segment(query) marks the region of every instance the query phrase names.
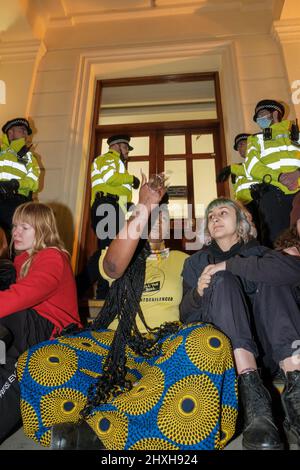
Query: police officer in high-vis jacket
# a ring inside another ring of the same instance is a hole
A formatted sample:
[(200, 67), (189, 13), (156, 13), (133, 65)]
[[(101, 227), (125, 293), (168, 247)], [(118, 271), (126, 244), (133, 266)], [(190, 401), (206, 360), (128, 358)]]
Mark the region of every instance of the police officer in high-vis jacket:
[(137, 189), (140, 183), (139, 179), (135, 176), (128, 173), (125, 164), (128, 158), (129, 151), (134, 149), (129, 143), (131, 138), (127, 135), (112, 135), (107, 141), (109, 148), (108, 152), (95, 158), (91, 167), (91, 217), (92, 227), (97, 236), (98, 244), (98, 249), (89, 260), (87, 266), (81, 274), (76, 278), (79, 297), (81, 297), (90, 285), (99, 279), (96, 295), (97, 298), (104, 298), (108, 289), (108, 283), (100, 278), (98, 265), (99, 259), (102, 249), (108, 246), (118, 233), (124, 223), (128, 205), (132, 199), (132, 188)]
[(260, 216), (262, 239), (264, 245), (272, 247), (275, 240), (280, 233), (289, 226), (289, 215), (291, 211), (294, 196), (299, 190), (298, 183), (300, 163), (300, 146), (298, 125), (289, 120), (283, 120), (285, 109), (282, 103), (274, 100), (265, 99), (259, 102), (256, 106), (253, 120), (261, 127), (261, 132), (248, 138), (247, 153), (245, 163), (246, 172), (254, 179), (259, 181), (258, 185), (252, 185), (252, 193), (258, 204)]
[(15, 210), (19, 205), (32, 199), (32, 194), (38, 191), (40, 170), (38, 163), (30, 149), (28, 142), (28, 136), (32, 134), (32, 130), (26, 118), (15, 118), (5, 123), (1, 130), (3, 131), (0, 155), (0, 226), (8, 232), (11, 229), (12, 217)]
[(91, 171), (91, 184), (92, 188), (91, 195), (92, 225), (96, 234), (97, 232), (97, 225), (110, 214), (105, 215), (106, 207), (108, 211), (110, 206), (114, 209), (110, 212), (116, 216), (110, 222), (107, 227), (107, 237), (103, 237), (101, 231), (101, 227), (98, 226), (99, 233), (97, 235), (101, 248), (108, 246), (110, 242), (116, 235), (122, 227), (127, 209), (127, 204), (131, 202), (132, 198), (132, 188), (137, 189), (140, 183), (139, 179), (135, 176), (128, 173), (125, 164), (128, 158), (129, 151), (133, 150), (129, 143), (131, 138), (126, 135), (115, 135), (108, 138), (107, 143), (110, 150), (106, 153), (97, 157), (92, 164)]

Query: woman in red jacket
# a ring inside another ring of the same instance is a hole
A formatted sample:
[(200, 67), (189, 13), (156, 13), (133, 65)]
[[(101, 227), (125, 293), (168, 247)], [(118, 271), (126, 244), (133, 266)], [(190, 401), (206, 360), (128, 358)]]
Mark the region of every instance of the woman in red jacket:
[(15, 365), (20, 354), (33, 345), (53, 337), (72, 322), (81, 327), (78, 311), (75, 282), (69, 260), (69, 256), (59, 236), (53, 211), (46, 205), (34, 202), (29, 202), (17, 207), (13, 218), (12, 241), (14, 248), (18, 254), (15, 258), (14, 263), (17, 278), (15, 283), (11, 284), (9, 288), (0, 292), (0, 319), (1, 331), (8, 330), (12, 337), (12, 343), (7, 348), (5, 357), (0, 358), (0, 443), (20, 420), (19, 401), (19, 389), (16, 377)]

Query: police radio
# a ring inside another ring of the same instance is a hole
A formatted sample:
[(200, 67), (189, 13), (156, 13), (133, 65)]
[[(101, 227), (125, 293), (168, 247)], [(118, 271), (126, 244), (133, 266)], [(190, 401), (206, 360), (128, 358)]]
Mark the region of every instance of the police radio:
[(268, 140), (272, 140), (272, 129), (269, 127), (263, 129), (263, 137), (264, 141)]

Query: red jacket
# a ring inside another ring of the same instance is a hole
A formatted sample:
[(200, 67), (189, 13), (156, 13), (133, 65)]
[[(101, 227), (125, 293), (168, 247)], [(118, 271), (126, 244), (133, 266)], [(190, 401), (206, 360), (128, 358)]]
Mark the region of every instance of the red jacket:
[(75, 323), (81, 326), (78, 310), (75, 280), (67, 254), (55, 248), (45, 248), (36, 254), (33, 259), (32, 263), (26, 276), (20, 279), (20, 271), (23, 264), (29, 256), (27, 252), (24, 252), (15, 258), (14, 264), (16, 269), (17, 277), (16, 283), (11, 285), (9, 289), (0, 292), (0, 318), (7, 316), (16, 312), (30, 308), (34, 309), (37, 313), (51, 322), (55, 327), (52, 333), (59, 332), (70, 323)]

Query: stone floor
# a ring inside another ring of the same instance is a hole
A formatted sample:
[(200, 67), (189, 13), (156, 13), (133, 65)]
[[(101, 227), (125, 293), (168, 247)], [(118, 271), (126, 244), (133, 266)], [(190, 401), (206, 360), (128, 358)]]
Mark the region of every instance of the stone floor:
[[(49, 449), (42, 446), (27, 438), (24, 433), (22, 427), (7, 439), (0, 445), (0, 451), (5, 450), (47, 450)], [(242, 450), (241, 439), (242, 436), (238, 436), (238, 437), (229, 443), (225, 450)]]

